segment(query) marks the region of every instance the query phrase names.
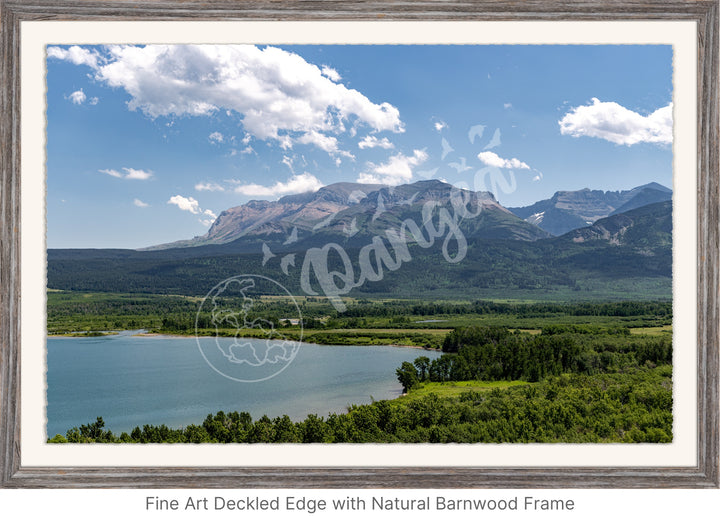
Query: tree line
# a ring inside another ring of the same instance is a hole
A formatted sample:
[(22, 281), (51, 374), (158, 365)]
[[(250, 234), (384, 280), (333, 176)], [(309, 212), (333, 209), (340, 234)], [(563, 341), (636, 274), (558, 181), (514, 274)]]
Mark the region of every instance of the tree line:
[(395, 372), (405, 392), (424, 381), (435, 382), (477, 380), (487, 381), (520, 380), (536, 382), (548, 376), (566, 373), (580, 373), (591, 374), (613, 371), (626, 367), (646, 364), (652, 366), (672, 363), (672, 344), (670, 338), (656, 337), (633, 340), (622, 338), (610, 338), (584, 337), (582, 328), (552, 326), (545, 329), (539, 334), (529, 334), (498, 327), (476, 327), (456, 328), (445, 337), (442, 348), (445, 353), (433, 360), (421, 355), (412, 363), (405, 361)]

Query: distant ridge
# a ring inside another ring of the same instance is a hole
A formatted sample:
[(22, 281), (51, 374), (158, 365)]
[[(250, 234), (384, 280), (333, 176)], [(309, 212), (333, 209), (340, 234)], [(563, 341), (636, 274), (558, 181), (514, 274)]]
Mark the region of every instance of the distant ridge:
[(512, 213), (554, 235), (563, 235), (569, 231), (589, 225), (600, 219), (653, 203), (667, 201), (672, 199), (672, 190), (657, 183), (653, 182), (629, 190), (619, 191), (607, 191), (584, 189), (573, 191), (558, 191), (549, 199), (539, 201), (529, 206), (508, 208)]
[(646, 253), (650, 250), (672, 247), (672, 201), (663, 201), (646, 205), (623, 212), (619, 212), (596, 222), (591, 226), (571, 231), (562, 237), (576, 243), (582, 243), (601, 240), (617, 246), (629, 245)]

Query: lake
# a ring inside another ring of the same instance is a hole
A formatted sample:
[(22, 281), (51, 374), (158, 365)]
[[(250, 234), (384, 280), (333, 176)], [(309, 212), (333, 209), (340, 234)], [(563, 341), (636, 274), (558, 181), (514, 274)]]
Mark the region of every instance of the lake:
[[(272, 418), (286, 414), (298, 422), (311, 413), (326, 417), (330, 412), (345, 412), (347, 406), (398, 397), (402, 390), (394, 371), (404, 361), (412, 361), (422, 354), (434, 359), (438, 353), (418, 349), (384, 346), (327, 346), (302, 343), (294, 360), (281, 372), (267, 380), (251, 383), (234, 381), (219, 374), (211, 368), (199, 350), (195, 337), (136, 336), (134, 332), (102, 337), (48, 337), (47, 408), (48, 436), (63, 435), (70, 428), (93, 422), (99, 416), (103, 417), (107, 428), (118, 434), (146, 424), (164, 424), (175, 428), (194, 423), (200, 425), (208, 414), (218, 412), (247, 411), (255, 418), (267, 415)], [(262, 344), (260, 340), (245, 339), (243, 343)]]

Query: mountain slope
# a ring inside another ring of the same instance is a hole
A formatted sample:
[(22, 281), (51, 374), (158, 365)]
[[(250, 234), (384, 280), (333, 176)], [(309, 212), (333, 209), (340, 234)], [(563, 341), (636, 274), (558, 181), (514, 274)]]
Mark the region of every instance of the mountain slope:
[(568, 239), (575, 243), (583, 243), (600, 240), (606, 241), (613, 245), (628, 245), (646, 252), (672, 246), (672, 201), (664, 201), (637, 208), (621, 213), (617, 213), (596, 222), (592, 226), (572, 231), (563, 236), (562, 239)]
[(276, 201), (252, 200), (245, 204), (223, 211), (214, 222), (206, 234), (192, 239), (154, 246), (147, 248), (153, 250), (197, 246), (208, 244), (224, 244), (245, 236), (290, 233), (293, 227), (308, 231), (324, 219), (347, 208), (372, 192), (385, 187), (381, 185), (350, 183), (337, 183), (322, 188), (317, 191), (283, 197)]
[(657, 183), (650, 183), (630, 190), (618, 191), (606, 191), (585, 189), (574, 191), (558, 191), (549, 199), (542, 200), (528, 206), (508, 208), (514, 214), (554, 235), (562, 235), (574, 229), (589, 225), (598, 220), (616, 213), (620, 213), (649, 204), (672, 199), (672, 191)]
[(670, 201), (672, 198), (672, 193), (664, 190), (647, 187), (637, 193), (629, 200), (615, 210), (611, 215), (622, 213), (651, 204), (656, 203)]
[(470, 237), (534, 240), (548, 237), (547, 233), (533, 225), (521, 220), (498, 203), (490, 193), (460, 190), (438, 180), (427, 180), (393, 187), (378, 185), (350, 183), (337, 183), (322, 188), (315, 192), (284, 197), (276, 201), (255, 200), (222, 212), (205, 235), (193, 239), (147, 248), (151, 250), (160, 250), (232, 243), (237, 252), (253, 251), (263, 244), (275, 249), (294, 243), (320, 245), (329, 240), (346, 245), (358, 245), (390, 228), (398, 228), (404, 220), (420, 224), (425, 220), (423, 208), (435, 205), (434, 215), (437, 221), (438, 208), (444, 208), (452, 213), (458, 198), (468, 203), (467, 210), (482, 209), (477, 217), (469, 217), (459, 221), (464, 234)]

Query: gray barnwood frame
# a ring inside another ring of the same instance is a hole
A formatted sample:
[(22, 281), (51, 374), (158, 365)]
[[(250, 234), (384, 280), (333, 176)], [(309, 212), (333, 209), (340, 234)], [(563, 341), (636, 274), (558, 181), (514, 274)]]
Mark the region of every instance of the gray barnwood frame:
[[(281, 487), (320, 488), (343, 487), (372, 488), (418, 488), (637, 487), (718, 487), (718, 380), (720, 313), (718, 305), (720, 238), (720, 195), (718, 118), (718, 0), (522, 0), (418, 0), (411, 2), (396, 0), (242, 0), (238, 1), (216, 0), (118, 0), (106, 1), (0, 0), (0, 18), (2, 43), (0, 109), (0, 327), (0, 487), (34, 487), (83, 488), (102, 487), (135, 488), (145, 487), (266, 488)], [(698, 284), (697, 297), (698, 377), (697, 466), (686, 468), (240, 468), (115, 468), (24, 468), (20, 459), (20, 329), (20, 279), (23, 265), (20, 256), (20, 96), (21, 74), (19, 67), (21, 21), (58, 20), (378, 20), (483, 20), (610, 21), (625, 20), (696, 21), (698, 41), (698, 189)]]

